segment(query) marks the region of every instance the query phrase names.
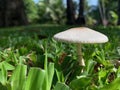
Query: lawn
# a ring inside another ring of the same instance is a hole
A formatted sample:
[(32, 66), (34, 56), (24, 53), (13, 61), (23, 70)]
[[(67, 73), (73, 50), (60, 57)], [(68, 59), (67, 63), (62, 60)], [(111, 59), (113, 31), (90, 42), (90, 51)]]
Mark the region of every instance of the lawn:
[(110, 26), (105, 28), (105, 27), (100, 26), (96, 27), (89, 27), (91, 28), (102, 33), (103, 33), (108, 36), (109, 40), (110, 41), (104, 44), (85, 44), (82, 49), (84, 53), (83, 52), (83, 56), (85, 60), (86, 65), (84, 68), (84, 72), (81, 73), (82, 67), (79, 66), (77, 61), (77, 57), (76, 48), (74, 44), (71, 44), (58, 42), (53, 39), (53, 35), (59, 32), (63, 31), (72, 27), (78, 27), (76, 26), (53, 25), (31, 25), (29, 26), (25, 26), (9, 28), (1, 28), (0, 31), (0, 82), (0, 86), (1, 90), (63, 90), (62, 87), (65, 90), (120, 90), (119, 81), (120, 83), (120, 31), (120, 27), (114, 27)]

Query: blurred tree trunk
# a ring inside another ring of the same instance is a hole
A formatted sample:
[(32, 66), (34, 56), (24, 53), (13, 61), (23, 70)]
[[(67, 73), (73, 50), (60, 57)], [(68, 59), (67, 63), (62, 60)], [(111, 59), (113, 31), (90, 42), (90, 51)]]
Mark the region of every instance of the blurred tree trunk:
[(118, 0), (118, 25), (120, 25), (120, 0)]
[(101, 19), (103, 26), (107, 26), (108, 24), (108, 20), (106, 14), (107, 10), (106, 12), (106, 7), (105, 3), (106, 5), (105, 0), (99, 0), (98, 6)]
[(75, 10), (74, 5), (72, 0), (67, 0), (67, 12), (66, 10), (67, 14), (67, 24), (68, 24), (70, 25), (75, 24)]
[(25, 12), (24, 4), (23, 0), (0, 0), (0, 27), (15, 26), (20, 25), (24, 25), (28, 24), (28, 22)]
[(79, 0), (79, 13), (78, 17), (76, 21), (76, 23), (80, 25), (84, 25), (85, 23), (84, 10), (84, 4), (85, 0)]

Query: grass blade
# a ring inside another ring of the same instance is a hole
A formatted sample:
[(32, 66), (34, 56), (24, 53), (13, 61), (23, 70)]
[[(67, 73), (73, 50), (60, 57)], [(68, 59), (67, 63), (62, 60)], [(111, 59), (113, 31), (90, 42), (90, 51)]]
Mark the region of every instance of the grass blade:
[(42, 87), (45, 75), (45, 70), (44, 70), (37, 68), (31, 68), (28, 74), (27, 82), (26, 83), (25, 90), (43, 90)]
[(27, 68), (27, 66), (25, 65), (18, 65), (12, 75), (10, 79), (11, 86), (12, 90), (23, 90), (26, 78)]

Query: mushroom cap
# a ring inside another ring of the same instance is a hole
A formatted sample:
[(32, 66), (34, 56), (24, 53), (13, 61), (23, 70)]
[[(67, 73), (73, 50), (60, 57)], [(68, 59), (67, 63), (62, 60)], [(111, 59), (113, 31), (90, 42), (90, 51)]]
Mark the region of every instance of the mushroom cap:
[(60, 41), (64, 42), (77, 43), (103, 43), (108, 41), (108, 37), (101, 33), (85, 27), (79, 27), (77, 28), (72, 28), (67, 30), (54, 35), (54, 39)]

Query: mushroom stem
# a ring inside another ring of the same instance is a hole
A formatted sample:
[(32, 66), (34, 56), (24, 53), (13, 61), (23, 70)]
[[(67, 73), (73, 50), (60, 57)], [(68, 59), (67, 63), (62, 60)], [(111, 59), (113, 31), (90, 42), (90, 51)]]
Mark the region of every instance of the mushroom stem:
[(82, 56), (82, 50), (81, 46), (82, 46), (79, 42), (77, 45), (77, 48), (78, 60), (80, 66), (85, 66), (85, 64), (84, 60)]

